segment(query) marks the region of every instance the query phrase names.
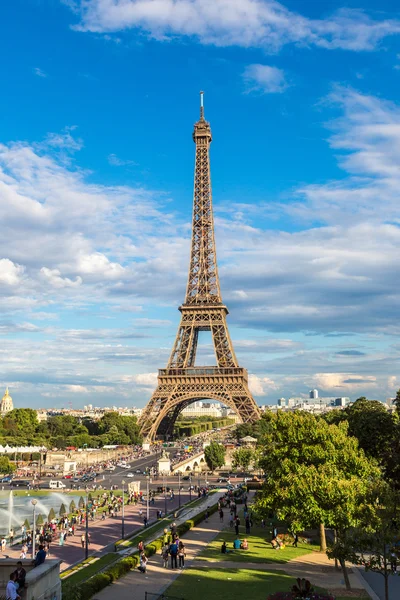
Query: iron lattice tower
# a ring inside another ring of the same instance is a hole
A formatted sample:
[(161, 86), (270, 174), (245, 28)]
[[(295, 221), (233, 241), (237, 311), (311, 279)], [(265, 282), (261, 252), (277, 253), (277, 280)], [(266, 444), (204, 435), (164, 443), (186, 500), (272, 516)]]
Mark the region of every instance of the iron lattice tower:
[[(193, 139), (196, 145), (191, 253), (188, 280), (185, 301), (179, 309), (181, 313), (181, 321), (167, 367), (159, 370), (157, 387), (139, 420), (142, 435), (148, 440), (154, 439), (157, 434), (168, 436), (172, 434), (174, 424), (180, 412), (188, 405), (197, 400), (212, 399), (223, 403), (233, 409), (243, 422), (256, 421), (260, 416), (258, 408), (248, 388), (247, 370), (239, 367), (228, 331), (226, 320), (228, 310), (222, 301), (218, 274), (215, 243), (210, 170), (209, 149), (212, 138), (210, 124), (204, 119), (203, 92), (200, 93), (200, 118), (194, 126)], [(217, 363), (215, 367), (195, 367), (195, 361), (199, 331), (211, 331)]]

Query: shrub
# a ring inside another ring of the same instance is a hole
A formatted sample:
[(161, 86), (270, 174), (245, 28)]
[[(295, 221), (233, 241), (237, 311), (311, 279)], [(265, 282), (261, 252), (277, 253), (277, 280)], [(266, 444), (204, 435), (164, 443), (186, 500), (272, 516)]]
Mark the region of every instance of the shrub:
[[(276, 592), (268, 596), (266, 600), (297, 600), (298, 598), (291, 590), (290, 592)], [(330, 594), (321, 593), (317, 592), (312, 592), (308, 598), (311, 600), (335, 600), (334, 596)]]

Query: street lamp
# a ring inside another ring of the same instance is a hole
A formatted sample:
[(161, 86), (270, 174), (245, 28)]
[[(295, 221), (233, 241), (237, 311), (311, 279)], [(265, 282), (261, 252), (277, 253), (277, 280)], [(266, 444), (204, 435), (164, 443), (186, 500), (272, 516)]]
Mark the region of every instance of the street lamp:
[(178, 507), (180, 510), (181, 506), (181, 492), (180, 475), (180, 470), (178, 473), (178, 500), (179, 504)]
[(167, 504), (166, 493), (165, 476), (165, 472), (163, 472), (163, 480), (164, 498), (164, 516), (168, 515), (167, 514)]
[(88, 491), (86, 488), (86, 512), (85, 533), (85, 559), (89, 558), (88, 557), (89, 549), (89, 523), (88, 502)]
[(121, 535), (122, 539), (124, 539), (125, 533), (125, 524), (124, 519), (125, 515), (124, 514), (124, 503), (125, 485), (125, 480), (122, 480), (122, 528)]
[(146, 513), (147, 521), (149, 521), (149, 483), (150, 477), (148, 474), (146, 477), (146, 489), (147, 497), (146, 495), (147, 500)]
[(36, 527), (36, 508), (37, 500), (32, 498), (31, 503), (33, 507), (33, 526), (32, 545), (32, 557), (34, 560), (35, 556), (35, 547)]
[(192, 481), (191, 478), (191, 473), (189, 476), (189, 486), (190, 498), (190, 502), (192, 498), (191, 482)]

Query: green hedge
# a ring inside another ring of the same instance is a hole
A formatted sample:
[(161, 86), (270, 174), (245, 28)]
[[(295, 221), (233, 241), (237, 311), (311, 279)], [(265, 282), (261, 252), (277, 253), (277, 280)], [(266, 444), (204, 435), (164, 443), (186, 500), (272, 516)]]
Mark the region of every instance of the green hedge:
[[(106, 587), (116, 580), (120, 578), (131, 570), (138, 566), (139, 560), (138, 554), (134, 554), (119, 560), (105, 571), (94, 576), (79, 585), (75, 585), (68, 583), (68, 579), (64, 580), (62, 584), (62, 592), (63, 600), (89, 600), (92, 596)], [(188, 520), (178, 526), (177, 531), (181, 537), (205, 518), (206, 509), (191, 519)], [(147, 545), (145, 551), (147, 558), (159, 552), (163, 545), (163, 535)], [(214, 513), (219, 509), (216, 503), (208, 509), (210, 515)]]

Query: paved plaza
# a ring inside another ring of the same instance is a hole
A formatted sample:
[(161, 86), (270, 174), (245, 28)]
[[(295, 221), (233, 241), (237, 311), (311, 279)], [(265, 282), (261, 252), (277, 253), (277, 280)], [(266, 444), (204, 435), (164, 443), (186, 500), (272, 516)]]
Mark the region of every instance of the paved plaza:
[[(108, 516), (104, 521), (99, 518), (89, 522), (90, 543), (89, 554), (101, 553), (109, 546), (121, 538), (122, 524), (122, 518), (119, 510), (118, 516), (112, 518)], [(85, 531), (85, 526), (76, 525), (75, 536), (69, 536), (63, 547), (58, 544), (58, 539), (52, 543), (50, 550), (50, 557), (62, 560), (61, 570), (65, 570), (69, 566), (83, 559), (86, 554), (81, 545), (81, 536)], [(146, 504), (125, 505), (125, 534), (127, 535), (143, 527), (143, 518), (146, 514)], [(150, 524), (156, 521), (157, 510), (164, 510), (164, 495), (155, 497), (155, 505), (149, 507), (150, 519)], [(4, 553), (0, 552), (0, 556), (7, 556), (19, 558), (21, 549), (21, 543), (16, 543), (11, 549), (8, 545)], [(173, 500), (167, 499), (167, 508), (168, 512), (178, 508), (179, 502), (177, 493)], [(189, 501), (189, 492), (181, 492), (181, 505)]]

